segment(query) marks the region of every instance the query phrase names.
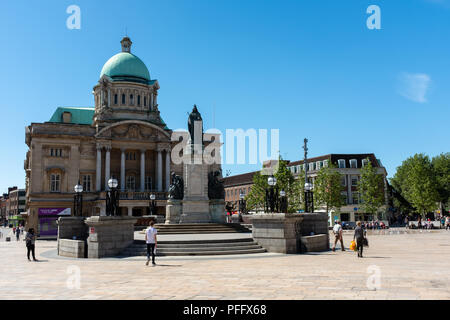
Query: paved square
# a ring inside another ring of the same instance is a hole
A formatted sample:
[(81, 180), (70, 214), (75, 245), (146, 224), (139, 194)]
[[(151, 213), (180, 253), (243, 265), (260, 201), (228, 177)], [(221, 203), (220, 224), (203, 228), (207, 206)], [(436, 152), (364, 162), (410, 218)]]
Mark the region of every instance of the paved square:
[[(442, 231), (424, 232), (420, 233), (375, 235), (369, 236), (370, 247), (365, 250), (365, 258), (359, 260), (354, 252), (341, 251), (312, 254), (286, 255), (265, 253), (252, 255), (201, 257), (162, 257), (157, 260), (157, 267), (145, 266), (145, 256), (122, 259), (115, 258), (96, 260), (62, 258), (55, 256), (56, 241), (36, 241), (36, 247), (38, 262), (27, 262), (24, 241), (16, 242), (14, 237), (10, 243), (0, 239), (0, 262), (3, 267), (0, 276), (0, 299), (285, 299), (450, 299), (450, 232)], [(380, 289), (372, 290), (366, 286), (368, 278), (375, 275), (374, 270), (380, 270)], [(73, 287), (76, 270), (80, 270), (80, 288)], [(346, 232), (344, 241), (347, 247), (352, 236)]]

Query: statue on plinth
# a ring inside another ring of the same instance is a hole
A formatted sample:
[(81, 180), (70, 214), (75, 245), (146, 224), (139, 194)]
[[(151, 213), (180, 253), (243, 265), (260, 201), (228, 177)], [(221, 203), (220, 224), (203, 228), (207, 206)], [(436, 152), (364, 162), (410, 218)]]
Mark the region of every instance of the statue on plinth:
[(172, 178), (172, 182), (170, 186), (168, 191), (169, 195), (169, 199), (178, 200), (182, 200), (184, 196), (184, 182), (182, 177), (178, 175), (176, 175), (174, 171), (171, 175)]
[[(192, 143), (197, 143), (197, 139), (202, 145), (203, 141), (203, 132), (202, 119), (201, 115), (198, 110), (196, 105), (194, 104), (193, 110), (192, 111), (189, 116), (188, 121), (188, 130), (190, 134), (191, 142)], [(200, 137), (196, 137), (195, 122), (198, 122), (196, 121), (200, 121), (201, 125), (201, 129), (199, 133), (198, 131), (197, 134), (201, 135)]]
[(208, 196), (210, 200), (215, 199), (219, 199), (223, 200), (225, 197), (225, 193), (224, 188), (223, 181), (220, 180), (221, 174), (221, 170), (216, 170), (218, 171), (213, 171), (209, 172), (208, 177)]

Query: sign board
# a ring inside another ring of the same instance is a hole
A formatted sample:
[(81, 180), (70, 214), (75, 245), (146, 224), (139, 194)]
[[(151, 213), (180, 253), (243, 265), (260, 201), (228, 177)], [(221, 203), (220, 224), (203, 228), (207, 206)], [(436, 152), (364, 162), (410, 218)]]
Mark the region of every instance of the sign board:
[(94, 227), (90, 227), (90, 232), (88, 232), (92, 234), (95, 233), (95, 228)]
[(71, 214), (71, 208), (39, 208), (38, 211), (38, 216), (70, 216)]
[(356, 207), (354, 207), (354, 211), (357, 211), (359, 209)]

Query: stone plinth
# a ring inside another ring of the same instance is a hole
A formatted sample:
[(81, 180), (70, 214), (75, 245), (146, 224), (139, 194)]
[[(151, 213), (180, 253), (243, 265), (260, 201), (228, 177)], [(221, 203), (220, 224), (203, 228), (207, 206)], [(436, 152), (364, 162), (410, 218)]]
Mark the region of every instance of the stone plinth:
[(302, 236), (308, 236), (320, 234), (326, 235), (318, 238), (320, 243), (315, 247), (329, 248), (328, 233), (328, 216), (324, 213), (312, 213), (292, 214), (276, 213), (274, 214), (256, 214), (252, 216), (252, 232), (254, 240), (256, 241), (268, 251), (273, 252), (291, 254), (304, 252), (307, 246), (302, 246)]
[(134, 225), (137, 220), (136, 218), (124, 216), (113, 217), (107, 216), (93, 216), (85, 220), (89, 228), (89, 236), (87, 240), (88, 250), (88, 258), (98, 258), (114, 256), (118, 255), (125, 248), (133, 243), (134, 239)]
[(183, 200), (182, 213), (180, 219), (180, 223), (211, 223), (212, 221), (211, 215), (210, 211), (209, 200)]
[(182, 201), (180, 200), (169, 199), (167, 202), (166, 209), (166, 217), (165, 224), (178, 224), (180, 221), (180, 219), (182, 211)]
[(58, 255), (67, 257), (78, 258), (85, 258), (87, 257), (86, 246), (86, 241), (84, 240), (76, 240), (62, 239), (58, 239)]
[(317, 235), (307, 236), (301, 237), (302, 251), (303, 252), (317, 252), (326, 251), (329, 249), (329, 245), (328, 238), (326, 234), (319, 234)]
[(67, 239), (74, 240), (74, 236), (76, 240), (86, 240), (88, 235), (88, 230), (87, 226), (84, 221), (86, 219), (82, 217), (75, 217), (69, 216), (67, 217), (59, 217), (57, 221), (58, 229), (58, 239)]
[(225, 200), (210, 200), (209, 204), (209, 208), (211, 215), (211, 219), (213, 223), (226, 223)]

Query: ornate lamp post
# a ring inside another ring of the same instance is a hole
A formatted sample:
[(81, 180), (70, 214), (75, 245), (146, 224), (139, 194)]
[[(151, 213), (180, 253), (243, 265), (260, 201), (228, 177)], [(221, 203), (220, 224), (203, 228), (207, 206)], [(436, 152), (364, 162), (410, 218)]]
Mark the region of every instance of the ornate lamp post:
[(78, 183), (74, 188), (75, 193), (74, 200), (74, 216), (82, 216), (82, 197), (83, 187), (80, 183), (80, 181), (78, 181)]
[(275, 208), (276, 200), (277, 195), (274, 189), (276, 185), (277, 181), (275, 177), (271, 175), (268, 179), (268, 181), (269, 189), (266, 189), (266, 212), (270, 210), (271, 213), (275, 212)]
[(281, 190), (279, 194), (280, 194), (280, 212), (283, 213), (287, 213), (287, 204), (286, 192), (283, 190)]
[(240, 194), (239, 207), (239, 221), (242, 222), (243, 220), (241, 215), (246, 213), (246, 206), (245, 195), (242, 191)]
[(305, 212), (310, 212), (310, 213), (314, 212), (314, 211), (313, 192), (313, 190), (312, 192), (313, 187), (311, 183), (307, 182), (304, 187), (305, 189)]
[(155, 215), (156, 213), (156, 200), (155, 202), (156, 197), (154, 193), (150, 194), (150, 213), (151, 215)]
[(117, 188), (118, 184), (118, 181), (112, 177), (108, 180), (108, 184), (109, 190), (107, 191), (106, 198), (106, 214), (109, 216), (118, 216), (119, 200), (119, 193)]

